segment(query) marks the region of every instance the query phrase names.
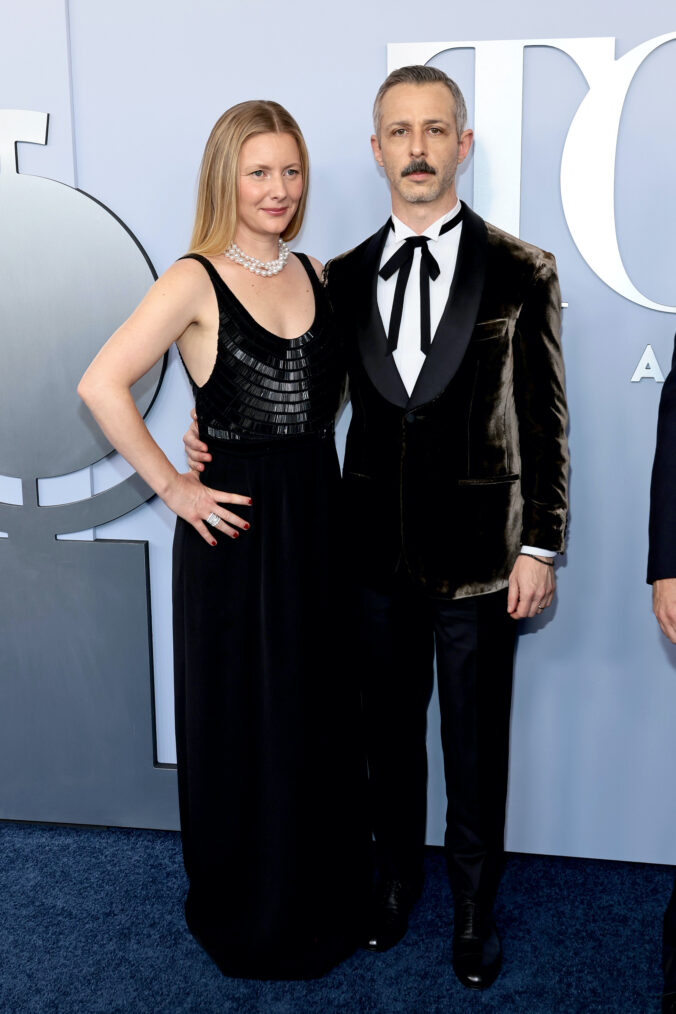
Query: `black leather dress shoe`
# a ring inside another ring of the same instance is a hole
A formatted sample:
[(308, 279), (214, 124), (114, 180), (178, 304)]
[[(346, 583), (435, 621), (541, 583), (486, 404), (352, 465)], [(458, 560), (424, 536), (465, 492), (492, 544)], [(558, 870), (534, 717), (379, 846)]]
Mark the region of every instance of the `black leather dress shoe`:
[(502, 948), (495, 926), (490, 916), (483, 917), (479, 905), (470, 899), (463, 899), (456, 905), (453, 944), (453, 968), (458, 979), (467, 988), (479, 990), (488, 988), (496, 979), (501, 967), (502, 959)]
[(381, 883), (376, 890), (372, 906), (367, 939), (364, 945), (366, 949), (377, 952), (387, 951), (402, 939), (408, 928), (408, 916), (417, 896), (400, 880), (386, 880)]
[(671, 992), (667, 994), (663, 994), (662, 999), (662, 1006), (661, 1008), (662, 1014), (676, 1014), (676, 992)]

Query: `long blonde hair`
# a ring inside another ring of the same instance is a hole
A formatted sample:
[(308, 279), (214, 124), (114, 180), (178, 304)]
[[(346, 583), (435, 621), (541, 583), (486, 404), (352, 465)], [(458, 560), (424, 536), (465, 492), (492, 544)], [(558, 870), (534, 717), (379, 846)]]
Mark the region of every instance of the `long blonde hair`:
[(215, 124), (208, 139), (201, 164), (195, 217), (189, 252), (210, 256), (224, 251), (235, 238), (238, 204), (238, 163), (243, 144), (253, 136), (265, 133), (286, 133), (294, 138), (298, 146), (302, 173), (303, 187), (300, 201), (292, 219), (282, 234), (283, 240), (289, 240), (296, 236), (301, 227), (306, 207), (309, 179), (309, 159), (304, 138), (294, 118), (279, 103), (263, 100), (250, 100), (235, 105), (227, 110)]

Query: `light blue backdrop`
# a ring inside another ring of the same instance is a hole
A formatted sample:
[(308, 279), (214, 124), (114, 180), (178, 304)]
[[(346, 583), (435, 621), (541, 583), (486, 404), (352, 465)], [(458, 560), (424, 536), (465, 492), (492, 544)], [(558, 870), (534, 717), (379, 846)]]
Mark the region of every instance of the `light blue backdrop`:
[[(557, 6), (524, 0), (516, 7), (486, 0), (460, 8), (435, 0), (417, 8), (401, 0), (344, 0), (336, 7), (300, 0), (286, 6), (266, 0), (192, 0), (125, 0), (95, 5), (86, 0), (28, 0), (20, 7), (0, 12), (2, 106), (42, 109), (53, 114), (48, 148), (19, 145), (20, 170), (73, 182), (114, 210), (134, 231), (160, 273), (185, 250), (189, 238), (199, 158), (211, 125), (227, 106), (249, 97), (273, 98), (287, 105), (300, 122), (310, 147), (313, 176), (307, 223), (296, 246), (324, 259), (355, 244), (383, 223), (388, 209), (386, 185), (372, 162), (369, 145), (371, 102), (387, 67), (387, 43), (417, 41), (614, 36), (617, 57), (650, 38), (676, 30), (672, 0), (646, 0), (601, 12), (584, 0)], [(611, 291), (587, 265), (569, 235), (558, 190), (561, 155), (567, 131), (587, 88), (584, 78), (569, 56), (550, 48), (531, 48), (524, 57), (521, 236), (557, 254), (564, 301), (564, 345), (571, 416), (572, 500), (569, 550), (559, 569), (559, 592), (546, 621), (524, 625), (517, 656), (507, 845), (518, 851), (676, 863), (676, 736), (676, 656), (659, 635), (644, 582), (649, 478), (660, 385), (653, 380), (629, 382), (648, 342), (667, 371), (676, 317), (639, 306)], [(638, 70), (625, 104), (618, 143), (615, 200), (620, 250), (634, 285), (657, 302), (676, 303), (676, 220), (675, 41), (652, 53)], [(173, 760), (170, 633), (170, 545), (174, 519), (158, 500), (97, 531), (99, 537), (148, 539), (150, 550), (159, 760)], [(149, 420), (151, 430), (177, 466), (191, 401), (175, 357)], [(429, 842), (440, 843), (443, 832), (443, 786), (436, 703), (430, 715), (431, 752)], [(90, 484), (99, 491), (128, 470), (114, 458), (51, 488), (53, 499), (78, 498)], [(473, 115), (474, 57), (469, 48), (434, 58), (463, 86)], [(474, 167), (471, 160), (461, 179), (460, 194), (472, 204)]]

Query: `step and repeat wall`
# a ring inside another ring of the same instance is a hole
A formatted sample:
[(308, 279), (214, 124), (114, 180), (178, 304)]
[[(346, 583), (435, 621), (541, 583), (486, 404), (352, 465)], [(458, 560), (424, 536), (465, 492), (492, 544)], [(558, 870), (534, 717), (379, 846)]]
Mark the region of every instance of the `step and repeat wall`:
[[(676, 138), (676, 18), (669, 0), (619, 5), (603, 13), (578, 0), (558, 9), (527, 0), (514, 9), (490, 0), (459, 8), (434, 0), (417, 11), (401, 0), (370, 4), (346, 0), (334, 8), (301, 0), (286, 8), (267, 0), (122, 1), (92, 5), (84, 0), (29, 0), (0, 11), (0, 341), (3, 369), (0, 384), (0, 769), (0, 818), (177, 827), (173, 730), (170, 590), (173, 517), (93, 432), (73, 389), (83, 368), (152, 281), (187, 249), (199, 162), (210, 127), (226, 107), (248, 98), (272, 98), (289, 107), (305, 133), (311, 156), (312, 184), (306, 224), (295, 246), (324, 260), (370, 235), (388, 216), (387, 182), (370, 155), (371, 105), (386, 72), (407, 63), (432, 63), (456, 78), (466, 95), (476, 143), (459, 176), (459, 194), (488, 220), (557, 255), (563, 302), (563, 339), (570, 410), (571, 514), (567, 552), (559, 563), (556, 605), (541, 619), (523, 624), (517, 648), (507, 846), (516, 851), (676, 863), (676, 655), (656, 628), (645, 578), (649, 481), (661, 383), (669, 368), (676, 328)], [(190, 391), (174, 350), (134, 392), (153, 434), (176, 467), (183, 467), (181, 436), (189, 423)], [(429, 720), (430, 767), (428, 842), (442, 843), (445, 803), (435, 701)], [(339, 446), (343, 445), (350, 409), (339, 424)]]

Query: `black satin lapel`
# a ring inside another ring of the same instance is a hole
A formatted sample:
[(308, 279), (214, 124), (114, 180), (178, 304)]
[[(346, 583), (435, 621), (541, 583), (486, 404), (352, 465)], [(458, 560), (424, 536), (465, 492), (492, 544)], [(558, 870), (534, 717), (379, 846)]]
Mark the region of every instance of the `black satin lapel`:
[(485, 222), (465, 205), (456, 269), (446, 305), (432, 343), (431, 349), (424, 363), (408, 403), (408, 408), (415, 408), (429, 401), (440, 393), (448, 384), (456, 373), (465, 354), (478, 313), (485, 279), (487, 246), (487, 234)]
[(362, 362), (369, 378), (380, 394), (390, 402), (403, 408), (408, 402), (408, 395), (396, 366), (392, 355), (386, 355), (387, 340), (377, 302), (377, 280), (382, 252), (390, 226), (389, 222), (374, 236), (366, 249), (359, 269), (360, 275), (360, 305), (357, 317), (358, 345)]

